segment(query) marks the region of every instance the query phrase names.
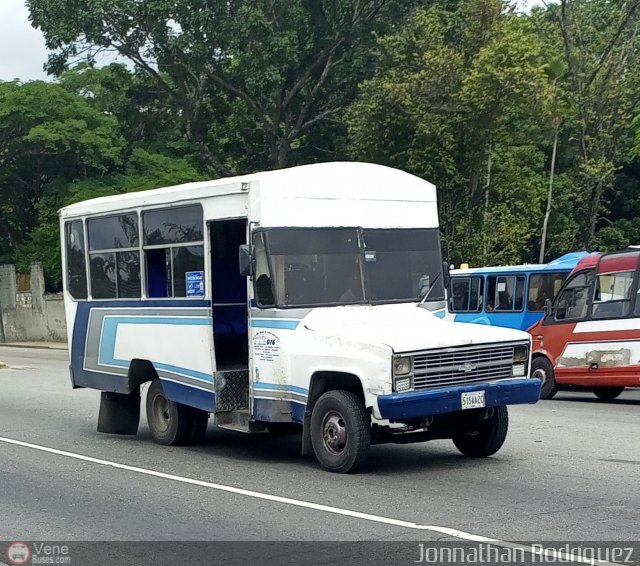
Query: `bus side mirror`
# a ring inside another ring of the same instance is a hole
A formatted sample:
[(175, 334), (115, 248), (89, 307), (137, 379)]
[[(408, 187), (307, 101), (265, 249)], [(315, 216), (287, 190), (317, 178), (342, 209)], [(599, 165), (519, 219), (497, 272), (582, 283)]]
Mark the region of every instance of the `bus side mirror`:
[(250, 245), (244, 244), (239, 247), (239, 264), (240, 274), (243, 276), (249, 276), (253, 275), (253, 263), (252, 250)]
[(552, 309), (552, 303), (551, 299), (547, 298), (545, 301), (544, 306), (544, 313), (545, 317), (547, 317), (551, 315)]
[(442, 263), (443, 280), (443, 284), (445, 289), (448, 290), (450, 286), (450, 270), (449, 265), (446, 261)]

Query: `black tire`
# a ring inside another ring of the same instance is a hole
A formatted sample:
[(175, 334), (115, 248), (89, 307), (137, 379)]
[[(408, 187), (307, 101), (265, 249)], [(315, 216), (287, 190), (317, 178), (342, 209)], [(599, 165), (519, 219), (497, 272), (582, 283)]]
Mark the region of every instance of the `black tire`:
[(271, 434), (275, 436), (282, 436), (300, 434), (302, 433), (302, 425), (296, 423), (274, 422), (266, 423), (266, 428), (269, 432)]
[(147, 418), (151, 434), (155, 442), (162, 445), (183, 445), (188, 443), (193, 434), (193, 426), (190, 408), (184, 405), (166, 399), (160, 380), (156, 379), (151, 384), (147, 393), (146, 404)]
[(597, 387), (593, 389), (594, 394), (600, 399), (606, 401), (610, 401), (620, 396), (625, 388), (623, 387)]
[(353, 392), (342, 390), (334, 390), (323, 394), (314, 405), (311, 418), (311, 439), (314, 452), (321, 466), (326, 470), (337, 473), (346, 473), (355, 471), (362, 467), (366, 461), (369, 453), (371, 438), (371, 428), (370, 419), (360, 399)]
[(480, 422), (478, 426), (473, 429), (456, 434), (452, 440), (457, 449), (465, 456), (477, 458), (484, 458), (495, 454), (503, 445), (507, 435), (508, 429), (508, 412), (506, 406), (494, 407), (493, 413), (489, 418)]
[(540, 399), (547, 400), (553, 398), (558, 390), (558, 386), (556, 382), (553, 366), (547, 358), (542, 356), (538, 356), (533, 359), (531, 367), (531, 377), (538, 378), (542, 380)]

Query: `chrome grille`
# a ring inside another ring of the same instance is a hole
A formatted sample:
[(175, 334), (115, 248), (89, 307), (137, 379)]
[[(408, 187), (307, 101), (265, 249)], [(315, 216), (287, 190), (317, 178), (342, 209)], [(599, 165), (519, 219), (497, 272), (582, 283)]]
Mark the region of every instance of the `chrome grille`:
[(507, 343), (509, 344), (458, 347), (414, 353), (413, 378), (414, 390), (418, 390), (432, 387), (481, 382), (512, 377), (513, 356), (514, 346), (521, 344)]

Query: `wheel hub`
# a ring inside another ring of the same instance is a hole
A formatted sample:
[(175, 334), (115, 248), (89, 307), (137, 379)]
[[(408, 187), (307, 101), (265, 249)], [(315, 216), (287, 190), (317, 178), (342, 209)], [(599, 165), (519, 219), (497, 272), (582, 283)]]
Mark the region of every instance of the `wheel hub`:
[(164, 432), (169, 428), (171, 417), (170, 418), (169, 406), (168, 401), (164, 397), (160, 395), (156, 395), (153, 401), (153, 414), (157, 423), (157, 428)]
[(347, 441), (347, 436), (346, 423), (340, 414), (336, 412), (330, 412), (325, 417), (323, 421), (323, 441), (327, 450), (335, 454), (338, 454), (344, 451)]
[(537, 369), (533, 372), (532, 377), (541, 379), (541, 386), (545, 386), (547, 379), (547, 374), (545, 370), (543, 369)]

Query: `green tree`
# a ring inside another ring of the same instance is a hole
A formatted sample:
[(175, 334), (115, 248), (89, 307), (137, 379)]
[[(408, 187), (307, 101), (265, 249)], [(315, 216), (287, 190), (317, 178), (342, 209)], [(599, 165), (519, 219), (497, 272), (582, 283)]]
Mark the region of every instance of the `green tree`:
[[(58, 74), (68, 65), (79, 60), (94, 62), (99, 51), (112, 50), (152, 78), (156, 88), (162, 90), (178, 111), (187, 141), (196, 145), (212, 172), (217, 173), (266, 167), (284, 167), (293, 161), (292, 153), (304, 146), (316, 128), (335, 122), (355, 93), (355, 88), (367, 65), (367, 46), (371, 44), (374, 30), (380, 31), (399, 21), (416, 0), (288, 0), (280, 3), (273, 0), (212, 2), (201, 0), (177, 3), (170, 0), (78, 0), (71, 11), (66, 0), (28, 0), (33, 24), (44, 32), (48, 47), (53, 51), (49, 61), (49, 70)], [(227, 157), (234, 148), (238, 150), (236, 160)]]
[(560, 43), (567, 70), (565, 85), (568, 100), (577, 119), (574, 137), (577, 143), (576, 199), (578, 203), (577, 216), (580, 227), (578, 245), (588, 248), (592, 246), (599, 222), (606, 210), (602, 196), (614, 186), (616, 170), (628, 160), (631, 141), (629, 125), (640, 100), (640, 90), (637, 85), (639, 66), (637, 29), (640, 22), (640, 0), (622, 0), (618, 2), (607, 2), (603, 0), (561, 0), (559, 4), (550, 4), (543, 15), (556, 28), (551, 37)]
[(473, 0), (460, 3), (440, 2), (428, 9), (418, 11), (402, 29), (381, 39), (375, 76), (361, 85), (359, 99), (351, 106), (348, 116), (352, 154), (356, 157), (385, 163), (403, 168), (432, 181), (438, 186), (441, 223), (446, 256), (455, 261), (483, 262), (520, 261), (527, 255), (524, 250), (538, 229), (538, 212), (544, 189), (544, 154), (537, 148), (541, 138), (540, 120), (549, 82), (544, 71), (542, 47), (527, 19), (516, 14), (500, 1)]
[(0, 83), (0, 234), (4, 243), (4, 254), (13, 253), (24, 244), (37, 219), (36, 207), (41, 198), (46, 195), (47, 187), (55, 181), (68, 181), (92, 176), (99, 177), (114, 171), (121, 163), (124, 140), (119, 134), (116, 120), (92, 107), (86, 100), (67, 91), (60, 85), (39, 82), (25, 83)]

